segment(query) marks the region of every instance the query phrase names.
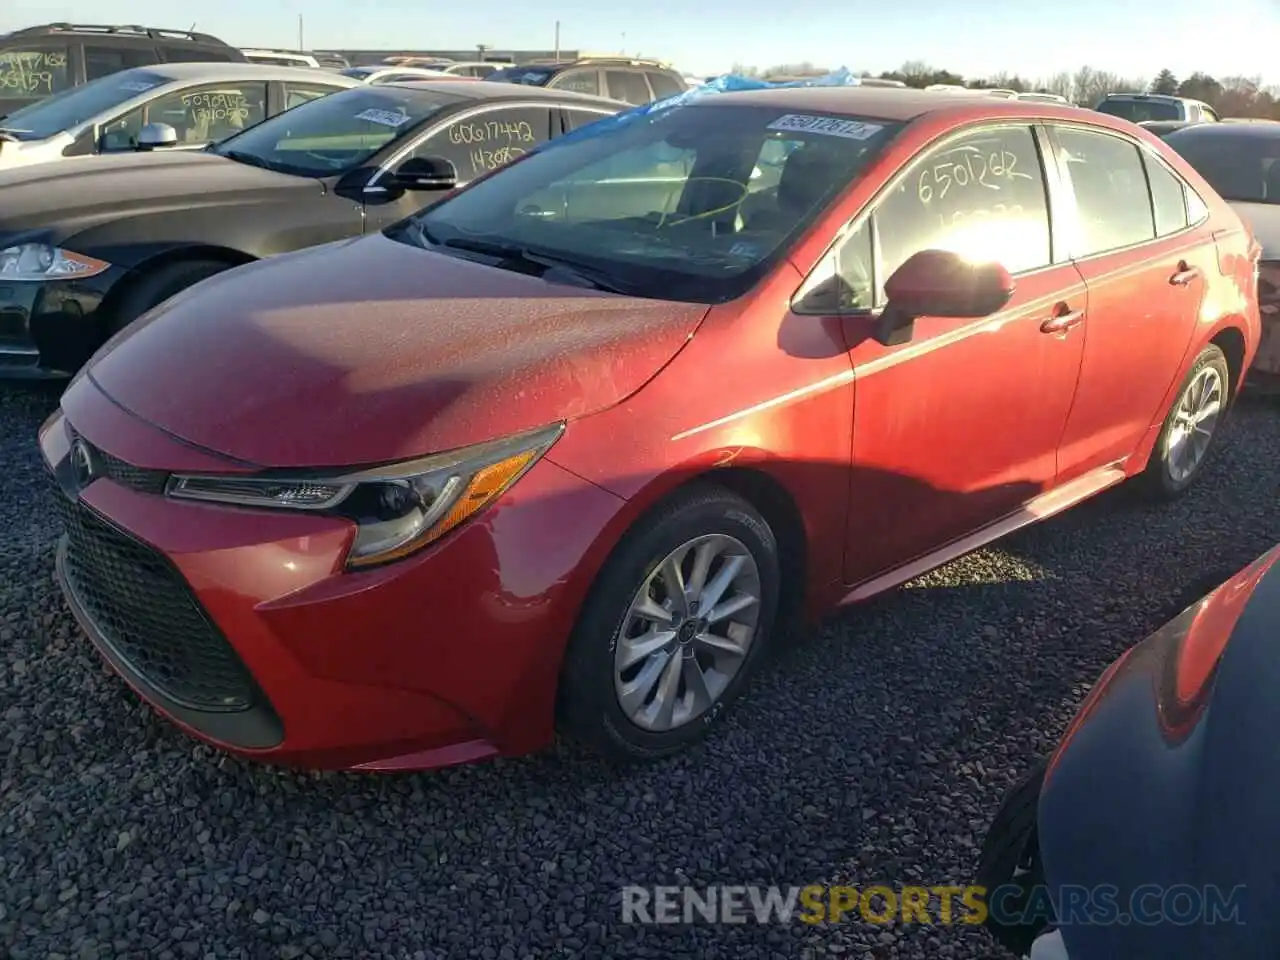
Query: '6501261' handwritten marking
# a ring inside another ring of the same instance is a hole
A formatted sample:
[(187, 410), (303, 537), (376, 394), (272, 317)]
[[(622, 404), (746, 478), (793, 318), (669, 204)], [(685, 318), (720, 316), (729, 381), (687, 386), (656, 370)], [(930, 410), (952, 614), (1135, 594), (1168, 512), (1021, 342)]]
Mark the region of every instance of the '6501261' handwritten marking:
[(1013, 153), (999, 146), (985, 148), (974, 145), (968, 145), (948, 151), (926, 165), (917, 179), (917, 195), (920, 202), (927, 205), (946, 196), (953, 191), (976, 187), (998, 192), (1017, 179), (1033, 180), (1033, 175), (1017, 169), (1018, 157)]

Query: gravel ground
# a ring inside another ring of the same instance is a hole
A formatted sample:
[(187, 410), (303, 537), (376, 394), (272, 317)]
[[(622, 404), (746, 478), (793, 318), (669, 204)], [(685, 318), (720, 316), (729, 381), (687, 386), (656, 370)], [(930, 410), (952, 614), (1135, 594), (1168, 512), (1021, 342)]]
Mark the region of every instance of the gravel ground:
[(1056, 738), (1104, 664), (1189, 602), (1212, 580), (1242, 567), (1280, 538), (1280, 405), (1258, 402), (1241, 406), (1202, 485), (1174, 507), (1143, 508), (1120, 490), (989, 550), (970, 556), (801, 638), (767, 669), (708, 749), (658, 765), (618, 774), (569, 751), (425, 775), (380, 778), (299, 774), (248, 766), (197, 745), (160, 720), (102, 667), (66, 611), (52, 579), (53, 524), (31, 436), (54, 402), (36, 392), (0, 394), (0, 715), (0, 957), (286, 958), (296, 957), (661, 958), (966, 958), (999, 956), (981, 931), (928, 927), (626, 926), (619, 921), (618, 887), (626, 883), (949, 883), (969, 878), (987, 821), (1005, 790)]

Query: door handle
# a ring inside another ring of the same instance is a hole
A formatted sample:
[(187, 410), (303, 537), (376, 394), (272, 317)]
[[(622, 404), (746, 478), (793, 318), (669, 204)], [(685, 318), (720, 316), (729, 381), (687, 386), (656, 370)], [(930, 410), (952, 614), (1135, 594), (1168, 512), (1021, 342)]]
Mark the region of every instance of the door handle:
[(1055, 309), (1053, 316), (1043, 322), (1040, 328), (1042, 332), (1052, 334), (1065, 332), (1083, 322), (1085, 318), (1085, 310), (1072, 310), (1066, 303), (1061, 303)]
[(1198, 267), (1189, 266), (1186, 261), (1179, 262), (1177, 271), (1171, 276), (1169, 281), (1172, 285), (1183, 286), (1189, 285), (1192, 281), (1198, 278), (1202, 275), (1202, 270)]

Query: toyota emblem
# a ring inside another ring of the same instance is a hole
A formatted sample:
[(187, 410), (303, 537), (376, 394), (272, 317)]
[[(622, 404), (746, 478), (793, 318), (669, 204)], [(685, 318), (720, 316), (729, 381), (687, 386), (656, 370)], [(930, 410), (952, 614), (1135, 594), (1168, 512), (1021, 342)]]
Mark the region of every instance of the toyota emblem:
[(71, 450), (71, 466), (77, 485), (81, 488), (86, 487), (94, 477), (94, 466), (92, 454), (88, 446), (84, 441), (77, 439), (74, 443)]

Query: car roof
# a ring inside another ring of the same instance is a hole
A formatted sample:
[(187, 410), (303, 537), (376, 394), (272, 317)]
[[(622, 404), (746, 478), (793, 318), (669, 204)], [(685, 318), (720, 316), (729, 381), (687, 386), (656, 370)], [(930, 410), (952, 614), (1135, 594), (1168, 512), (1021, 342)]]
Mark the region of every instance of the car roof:
[(264, 81), (273, 79), (303, 82), (307, 80), (319, 80), (341, 86), (357, 86), (358, 82), (337, 72), (332, 72), (310, 67), (295, 67), (266, 64), (209, 62), (181, 62), (157, 64), (144, 67), (132, 68), (142, 72), (154, 73), (176, 80), (209, 80), (214, 82), (237, 79), (254, 79), (261, 77)]
[(602, 97), (568, 91), (521, 84), (476, 80), (464, 83), (451, 80), (414, 80), (393, 82), (382, 86), (425, 90), (453, 95), (459, 99), (495, 101), (500, 100), (517, 100), (542, 99), (560, 101), (580, 101), (584, 103), (630, 108), (634, 105)]
[(929, 114), (952, 114), (956, 120), (991, 118), (1023, 118), (1048, 117), (1077, 120), (1085, 113), (1100, 125), (1111, 126), (1115, 118), (1081, 110), (1071, 105), (991, 97), (986, 91), (931, 91), (877, 87), (862, 87), (854, 85), (762, 89), (728, 93), (691, 101), (690, 106), (738, 105), (814, 111), (903, 122), (907, 122)]

